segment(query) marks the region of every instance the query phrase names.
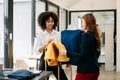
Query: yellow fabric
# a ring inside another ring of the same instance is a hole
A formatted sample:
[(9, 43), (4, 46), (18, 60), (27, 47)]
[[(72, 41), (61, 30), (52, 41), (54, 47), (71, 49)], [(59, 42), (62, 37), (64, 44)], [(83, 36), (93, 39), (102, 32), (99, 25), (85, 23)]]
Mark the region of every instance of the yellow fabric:
[(56, 66), (60, 63), (58, 62), (64, 62), (69, 61), (69, 58), (65, 55), (63, 55), (59, 54), (59, 50), (61, 49), (65, 49), (66, 50), (64, 46), (64, 45), (59, 42), (55, 41), (51, 41), (48, 46), (47, 50), (45, 54), (44, 60), (47, 61), (48, 65), (51, 66)]

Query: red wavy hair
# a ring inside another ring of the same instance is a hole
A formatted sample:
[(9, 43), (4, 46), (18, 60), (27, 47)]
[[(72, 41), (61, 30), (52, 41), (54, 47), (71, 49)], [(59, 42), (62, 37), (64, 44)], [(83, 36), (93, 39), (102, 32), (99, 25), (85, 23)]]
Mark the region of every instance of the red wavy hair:
[(101, 46), (101, 42), (100, 35), (98, 27), (96, 23), (96, 20), (93, 14), (87, 13), (89, 14), (84, 15), (82, 18), (85, 20), (86, 26), (85, 28), (89, 31), (93, 32), (97, 41), (97, 50), (99, 50), (100, 52)]

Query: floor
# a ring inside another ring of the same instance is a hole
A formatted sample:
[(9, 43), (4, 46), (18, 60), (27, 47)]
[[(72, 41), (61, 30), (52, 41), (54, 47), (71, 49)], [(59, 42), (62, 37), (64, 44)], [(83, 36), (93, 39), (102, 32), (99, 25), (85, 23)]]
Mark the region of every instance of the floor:
[(100, 68), (100, 73), (99, 80), (120, 80), (120, 72), (112, 71), (105, 71), (104, 65), (103, 67), (102, 65)]
[[(100, 72), (99, 79), (97, 80), (120, 80), (120, 72), (110, 71), (105, 71), (104, 66), (103, 64), (100, 68)], [(50, 76), (49, 80), (56, 80), (54, 76), (52, 76), (54, 75)], [(71, 76), (67, 74), (68, 78), (69, 77)], [(69, 80), (71, 80), (70, 77)], [(75, 68), (74, 70), (76, 70)], [(73, 78), (72, 80), (74, 80)], [(68, 70), (69, 70), (69, 69), (68, 68)]]

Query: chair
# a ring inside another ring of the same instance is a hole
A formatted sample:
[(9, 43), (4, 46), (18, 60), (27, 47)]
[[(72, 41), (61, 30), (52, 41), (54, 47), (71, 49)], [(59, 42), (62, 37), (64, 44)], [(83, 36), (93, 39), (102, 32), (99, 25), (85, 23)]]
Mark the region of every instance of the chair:
[(0, 64), (0, 69), (4, 68), (3, 67), (3, 64)]
[(16, 62), (16, 66), (14, 66), (18, 69), (22, 69), (20, 68), (24, 69), (22, 68), (26, 69), (30, 69), (30, 67), (25, 61), (21, 59), (17, 59)]

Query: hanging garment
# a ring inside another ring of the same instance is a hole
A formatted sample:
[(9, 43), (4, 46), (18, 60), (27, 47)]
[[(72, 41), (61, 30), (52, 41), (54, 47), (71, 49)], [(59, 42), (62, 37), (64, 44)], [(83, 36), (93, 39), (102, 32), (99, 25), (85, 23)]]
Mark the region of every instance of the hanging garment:
[[(62, 43), (65, 47), (67, 51), (74, 52), (78, 52), (79, 54), (80, 50), (79, 51), (80, 47), (79, 49), (81, 42), (81, 38), (83, 31), (76, 29), (78, 30), (65, 30), (61, 32), (61, 41)], [(62, 64), (67, 64), (78, 65), (79, 63), (79, 58), (70, 58), (70, 61), (64, 63)]]

